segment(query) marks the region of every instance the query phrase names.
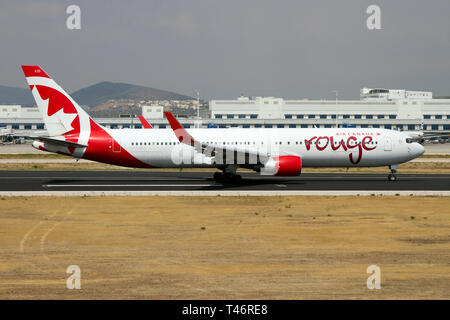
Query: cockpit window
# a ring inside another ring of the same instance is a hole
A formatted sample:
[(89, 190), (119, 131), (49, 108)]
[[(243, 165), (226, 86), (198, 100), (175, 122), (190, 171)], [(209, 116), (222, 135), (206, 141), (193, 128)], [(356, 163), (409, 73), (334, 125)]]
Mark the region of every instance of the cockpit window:
[(413, 143), (413, 139), (411, 138), (406, 138), (406, 143)]

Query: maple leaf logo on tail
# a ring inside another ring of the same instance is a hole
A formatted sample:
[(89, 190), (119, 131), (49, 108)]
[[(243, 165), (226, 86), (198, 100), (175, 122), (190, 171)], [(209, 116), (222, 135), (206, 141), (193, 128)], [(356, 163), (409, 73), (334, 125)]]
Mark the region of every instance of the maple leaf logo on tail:
[[(97, 123), (57, 84), (37, 65), (30, 66), (22, 66), (23, 71), (42, 116), (44, 122), (49, 135), (44, 137), (37, 137), (37, 140), (33, 142), (33, 146), (45, 151), (60, 153), (71, 155), (77, 158), (82, 158), (100, 162), (130, 167), (136, 167), (147, 168), (152, 166), (140, 160), (125, 149), (118, 140), (122, 135), (116, 135), (114, 138), (113, 130), (108, 129)], [(118, 151), (114, 151), (113, 146), (119, 146)]]
[(62, 136), (67, 141), (83, 144), (87, 144), (90, 134), (91, 129), (90, 124), (90, 117), (66, 92), (37, 65), (22, 66), (22, 68), (36, 103), (40, 111), (48, 132), (49, 136)]

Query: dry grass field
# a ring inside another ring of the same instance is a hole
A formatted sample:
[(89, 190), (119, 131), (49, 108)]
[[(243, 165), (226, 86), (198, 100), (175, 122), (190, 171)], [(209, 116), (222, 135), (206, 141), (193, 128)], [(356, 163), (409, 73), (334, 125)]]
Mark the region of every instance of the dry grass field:
[[(357, 299), (450, 299), (450, 199), (446, 197), (378, 197), (83, 197), (1, 198), (0, 203), (0, 299), (97, 299), (101, 298), (138, 299)], [(77, 264), (81, 269), (81, 290), (66, 290), (66, 267)], [(366, 288), (367, 267), (373, 263), (381, 267), (381, 290), (370, 290)]]

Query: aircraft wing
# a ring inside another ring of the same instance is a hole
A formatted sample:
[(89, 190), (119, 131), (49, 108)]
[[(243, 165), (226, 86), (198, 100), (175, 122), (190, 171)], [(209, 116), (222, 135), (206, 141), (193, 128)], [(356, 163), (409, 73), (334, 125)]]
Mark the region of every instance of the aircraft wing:
[(190, 135), (172, 114), (171, 112), (163, 112), (168, 120), (171, 127), (180, 143), (183, 143), (194, 147), (196, 151), (208, 156), (216, 158), (216, 163), (222, 156), (222, 163), (226, 164), (226, 154), (234, 153), (234, 159), (238, 159), (238, 164), (250, 164), (265, 163), (270, 157), (270, 155), (253, 149), (236, 148), (231, 146), (218, 144), (216, 145), (204, 143), (200, 142)]

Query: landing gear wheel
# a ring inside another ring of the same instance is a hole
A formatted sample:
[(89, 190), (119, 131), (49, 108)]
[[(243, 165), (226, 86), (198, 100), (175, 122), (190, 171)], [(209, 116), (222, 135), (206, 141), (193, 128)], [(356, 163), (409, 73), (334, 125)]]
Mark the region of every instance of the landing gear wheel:
[(223, 173), (215, 172), (213, 176), (213, 179), (217, 182), (222, 182), (226, 181), (226, 178), (224, 174)]
[(389, 174), (388, 176), (388, 180), (391, 181), (396, 181), (397, 179), (396, 175), (394, 174)]
[(233, 175), (230, 180), (234, 183), (237, 184), (241, 183), (242, 181), (242, 177), (239, 175)]
[(224, 173), (223, 176), (224, 177), (223, 179), (225, 183), (237, 184), (241, 182), (242, 181), (242, 177), (240, 175), (229, 173)]
[(242, 177), (239, 175), (227, 173), (221, 173), (218, 172), (214, 173), (213, 177), (216, 182), (225, 183), (229, 183), (238, 184), (242, 182)]
[(398, 171), (395, 169), (399, 167), (397, 166), (389, 166), (391, 172), (392, 173), (388, 175), (388, 181), (396, 181), (397, 179), (396, 172)]

